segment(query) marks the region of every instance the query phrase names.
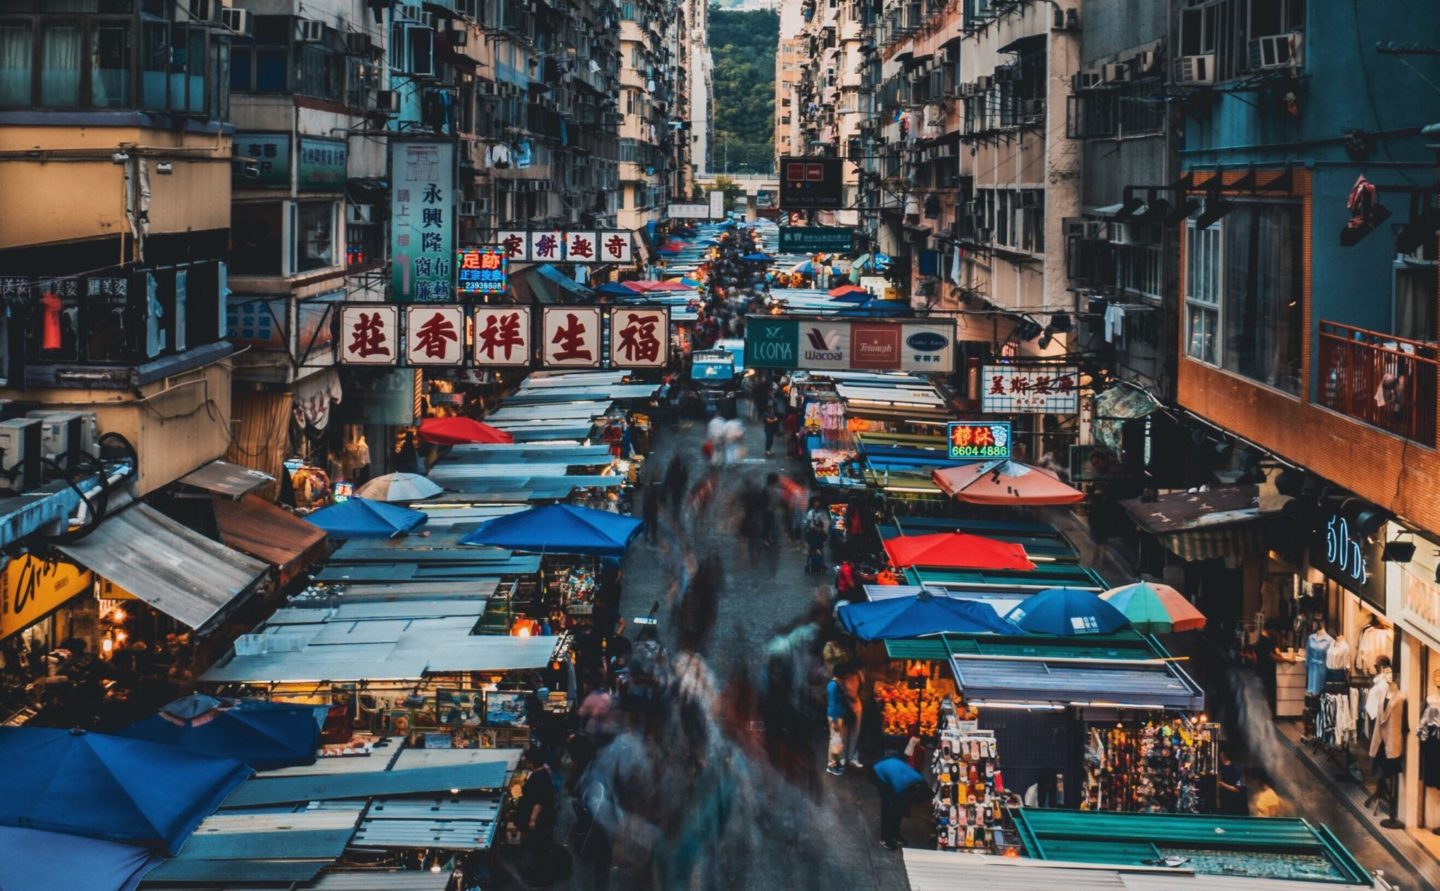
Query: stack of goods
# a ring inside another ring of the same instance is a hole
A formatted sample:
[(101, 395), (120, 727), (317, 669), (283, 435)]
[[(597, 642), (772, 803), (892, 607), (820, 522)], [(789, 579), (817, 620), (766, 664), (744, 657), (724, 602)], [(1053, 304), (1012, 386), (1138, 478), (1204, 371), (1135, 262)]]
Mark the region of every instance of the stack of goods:
[(904, 679), (895, 682), (877, 681), (874, 686), (874, 698), (881, 706), (884, 734), (891, 736), (932, 736), (938, 731), (941, 702), (957, 694), (953, 681), (938, 676), (937, 663), (920, 660), (905, 660)]
[(998, 759), (998, 745), (992, 732), (970, 729), (970, 721), (963, 727), (959, 712), (948, 699), (944, 708), (939, 743), (932, 756), (931, 769), (936, 782), (934, 804), (938, 848), (979, 850), (994, 852), (1005, 844), (1003, 799), (1005, 791)]
[(1107, 729), (1094, 728), (1090, 735), (1089, 772), (1082, 808), (1139, 812), (1198, 813), (1202, 810), (1201, 779), (1215, 773), (1215, 725), (1194, 724), (1181, 718), (1128, 727), (1120, 725)]

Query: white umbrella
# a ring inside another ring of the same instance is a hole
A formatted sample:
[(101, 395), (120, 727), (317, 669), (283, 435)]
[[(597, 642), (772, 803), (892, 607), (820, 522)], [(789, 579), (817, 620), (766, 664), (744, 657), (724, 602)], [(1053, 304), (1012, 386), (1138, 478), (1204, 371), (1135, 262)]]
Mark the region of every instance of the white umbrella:
[(442, 487), (422, 475), (404, 472), (396, 472), (372, 479), (358, 488), (355, 493), (358, 497), (387, 502), (405, 502), (425, 499), (443, 491)]

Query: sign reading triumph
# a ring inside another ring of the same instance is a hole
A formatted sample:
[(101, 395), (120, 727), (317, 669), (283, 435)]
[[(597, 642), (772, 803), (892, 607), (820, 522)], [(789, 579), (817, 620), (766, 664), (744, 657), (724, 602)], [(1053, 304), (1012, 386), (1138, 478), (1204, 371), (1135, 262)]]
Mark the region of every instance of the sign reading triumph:
[(909, 321), (880, 319), (846, 320), (831, 318), (803, 318), (757, 315), (747, 317), (745, 336), (746, 366), (755, 368), (921, 372), (947, 373), (954, 369), (954, 321)]

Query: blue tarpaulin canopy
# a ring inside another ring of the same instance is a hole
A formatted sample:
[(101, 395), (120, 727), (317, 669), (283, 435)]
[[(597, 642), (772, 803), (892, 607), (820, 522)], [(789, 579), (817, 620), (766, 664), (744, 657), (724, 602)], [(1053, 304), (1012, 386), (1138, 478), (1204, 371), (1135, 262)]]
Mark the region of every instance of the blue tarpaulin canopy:
[(425, 513), (391, 504), (360, 498), (351, 498), (344, 502), (327, 507), (305, 517), (307, 521), (323, 530), (333, 538), (341, 539), (364, 538), (388, 538), (412, 531), (424, 523), (427, 517)]
[(0, 826), (0, 889), (30, 889), (50, 888), (68, 891), (134, 891), (147, 872), (162, 861), (150, 851), (137, 846), (31, 829)]
[(1124, 614), (1093, 592), (1070, 588), (1051, 588), (1031, 596), (1012, 609), (1005, 617), (1025, 631), (1068, 636), (1082, 634), (1109, 634), (1129, 624)]
[(202, 820), (214, 812), (227, 795), (247, 779), (253, 772), (239, 760), (206, 755), (124, 737), (50, 728), (0, 728), (0, 824), (160, 848), (173, 856)]
[(845, 316), (868, 316), (891, 317), (911, 315), (911, 308), (903, 301), (887, 300), (873, 297), (851, 307), (840, 310), (836, 315)]
[(758, 263), (773, 262), (774, 258), (766, 254), (758, 252), (754, 252), (742, 256), (742, 260), (746, 262), (754, 262)]
[(622, 284), (614, 282), (610, 282), (599, 286), (595, 289), (596, 293), (610, 296), (627, 297), (633, 297), (636, 293), (631, 289)]
[(169, 704), (157, 714), (120, 730), (119, 735), (212, 755), (235, 758), (258, 770), (313, 764), (316, 760), (320, 737), (320, 723), (316, 720), (314, 707), (256, 700), (221, 700), (198, 694), (185, 697)]
[(531, 552), (609, 556), (622, 556), (643, 525), (640, 520), (608, 512), (563, 504), (550, 504), (490, 520), (460, 540), (464, 545), (485, 545)]
[(985, 602), (936, 597), (923, 592), (919, 595), (843, 605), (836, 614), (843, 629), (863, 640), (909, 639), (942, 633), (966, 633), (989, 632), (999, 634), (1015, 634), (1017, 629), (998, 615), (992, 606)]

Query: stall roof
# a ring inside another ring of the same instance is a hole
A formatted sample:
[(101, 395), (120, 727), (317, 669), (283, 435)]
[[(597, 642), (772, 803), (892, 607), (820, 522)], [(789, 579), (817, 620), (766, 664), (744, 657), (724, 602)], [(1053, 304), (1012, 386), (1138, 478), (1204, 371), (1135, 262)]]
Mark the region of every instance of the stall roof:
[(1095, 660), (1126, 663), (1148, 663), (1162, 664), (1169, 654), (1154, 639), (1129, 630), (1107, 635), (1079, 635), (1071, 637), (1056, 637), (1047, 635), (977, 636), (951, 634), (922, 639), (890, 641), (885, 645), (890, 658), (936, 661), (947, 661), (956, 654), (981, 657), (1023, 658), (1054, 661)]
[(264, 472), (217, 460), (209, 463), (177, 480), (179, 483), (233, 499), (237, 499), (275, 481), (274, 477)]
[(607, 466), (613, 458), (607, 445), (582, 445), (578, 443), (544, 444), (517, 443), (497, 445), (465, 445), (452, 447), (436, 466), (447, 466), (453, 464), (520, 464), (525, 463), (558, 464), (568, 466)]
[(588, 437), (593, 426), (589, 421), (584, 423), (564, 422), (547, 423), (531, 422), (505, 422), (492, 424), (497, 428), (511, 434), (516, 443), (530, 443), (577, 442)]
[(493, 761), (466, 765), (455, 765), (345, 774), (314, 775), (267, 778), (262, 776), (251, 779), (232, 792), (223, 804), (223, 808), (239, 808), (301, 803), (314, 800), (362, 799), (384, 796), (445, 792), (452, 788), (469, 789), (501, 789), (510, 773), (504, 762)]
[(912, 536), (932, 534), (942, 532), (957, 532), (1021, 545), (1032, 562), (1041, 563), (1064, 562), (1078, 562), (1079, 556), (1071, 545), (1057, 532), (1050, 535), (1022, 534), (973, 529), (962, 521), (952, 521), (948, 526), (932, 527), (917, 526), (909, 530), (903, 530), (898, 523), (881, 525), (877, 528), (883, 541), (903, 535)]
[(650, 399), (658, 388), (657, 384), (641, 384), (621, 384), (564, 388), (545, 388), (515, 393), (505, 399), (502, 406), (510, 407), (599, 400), (605, 399), (619, 401)]
[(1253, 521), (1262, 517), (1259, 487), (1254, 485), (1216, 487), (1206, 492), (1195, 493), (1184, 491), (1162, 494), (1151, 501), (1128, 499), (1120, 502), (1137, 522), (1149, 531), (1161, 535), (1187, 531), (1204, 527), (1213, 527)]
[(1024, 858), (999, 858), (987, 855), (909, 848), (902, 851), (911, 891), (953, 891), (961, 887), (983, 888), (987, 891), (1033, 891), (1038, 888), (1063, 888), (1069, 891), (1314, 891), (1316, 883), (1280, 879), (1198, 875), (1191, 869), (1117, 864), (1112, 867), (1090, 863), (1070, 863)]
[(544, 388), (572, 388), (578, 386), (596, 386), (617, 385), (623, 383), (629, 372), (623, 371), (590, 370), (581, 371), (539, 371), (527, 375), (516, 392), (522, 392)]
[(399, 799), (374, 802), (359, 826), (354, 842), (357, 846), (388, 848), (435, 848), (447, 850), (482, 850), (492, 847), (498, 825), (501, 803), (500, 795), (472, 796), (461, 798), (452, 797), (436, 800)]
[(205, 630), (253, 589), (267, 569), (265, 564), (192, 531), (144, 504), (136, 504), (102, 521), (93, 533), (79, 540), (58, 545), (59, 551), (169, 616), (197, 631)]
[(534, 575), (540, 571), (540, 557), (533, 555), (515, 555), (502, 562), (449, 564), (437, 562), (398, 558), (386, 561), (358, 562), (329, 565), (314, 576), (317, 580), (326, 582), (371, 583), (387, 582), (392, 583), (435, 581), (467, 581), (477, 584), (498, 580), (510, 576)]
[[(1017, 829), (1029, 855), (1037, 859), (1096, 864), (1141, 865), (1161, 854), (1175, 853), (1191, 857), (1190, 867), (1197, 871), (1227, 877), (1272, 877), (1370, 886), (1372, 882), (1365, 870), (1325, 826), (1313, 826), (1306, 820), (1210, 815), (1153, 814), (1020, 808), (1013, 812)], [(1288, 866), (1282, 873), (1276, 866)]]
[(595, 418), (607, 414), (613, 407), (613, 401), (606, 399), (597, 400), (591, 399), (549, 404), (511, 406), (503, 404), (486, 418), (486, 422), (496, 426), (511, 422), (558, 421), (571, 421)]
[(489, 504), (466, 506), (449, 503), (442, 505), (423, 505), (418, 507), (428, 515), (426, 529), (459, 534), (486, 520), (527, 509), (527, 503), (518, 502), (507, 504)]
[(189, 860), (331, 860), (340, 858), (355, 831), (364, 807), (357, 803), (349, 807), (279, 813), (268, 812), (216, 813), (207, 818), (179, 851), (178, 858)]
[(1011, 591), (1037, 591), (1055, 587), (1065, 587), (1091, 591), (1098, 593), (1107, 589), (1103, 581), (1092, 571), (1074, 563), (1051, 562), (1038, 565), (1036, 569), (1027, 572), (995, 570), (990, 571), (968, 570), (941, 570), (910, 567), (904, 570), (905, 581), (910, 584), (981, 591), (988, 589)]
[(279, 570), (282, 585), (288, 583), (322, 553), (326, 536), (323, 530), (255, 495), (247, 495), (238, 500), (216, 499), (214, 505), (219, 531), (224, 544), (271, 564)]
[[(964, 692), (967, 702), (1015, 704), (1029, 706), (1085, 706), (1203, 711), (1205, 698), (1202, 690), (1177, 664), (1160, 656), (1145, 659), (1119, 658), (1058, 648), (1048, 639), (1042, 643), (1030, 642), (1029, 650), (992, 650), (985, 646), (975, 653), (956, 653), (949, 659), (957, 684)], [(1157, 653), (1165, 652), (1154, 643)]]
[(448, 872), (434, 873), (425, 870), (405, 871), (382, 869), (329, 872), (303, 891), (447, 891), (452, 876)]

